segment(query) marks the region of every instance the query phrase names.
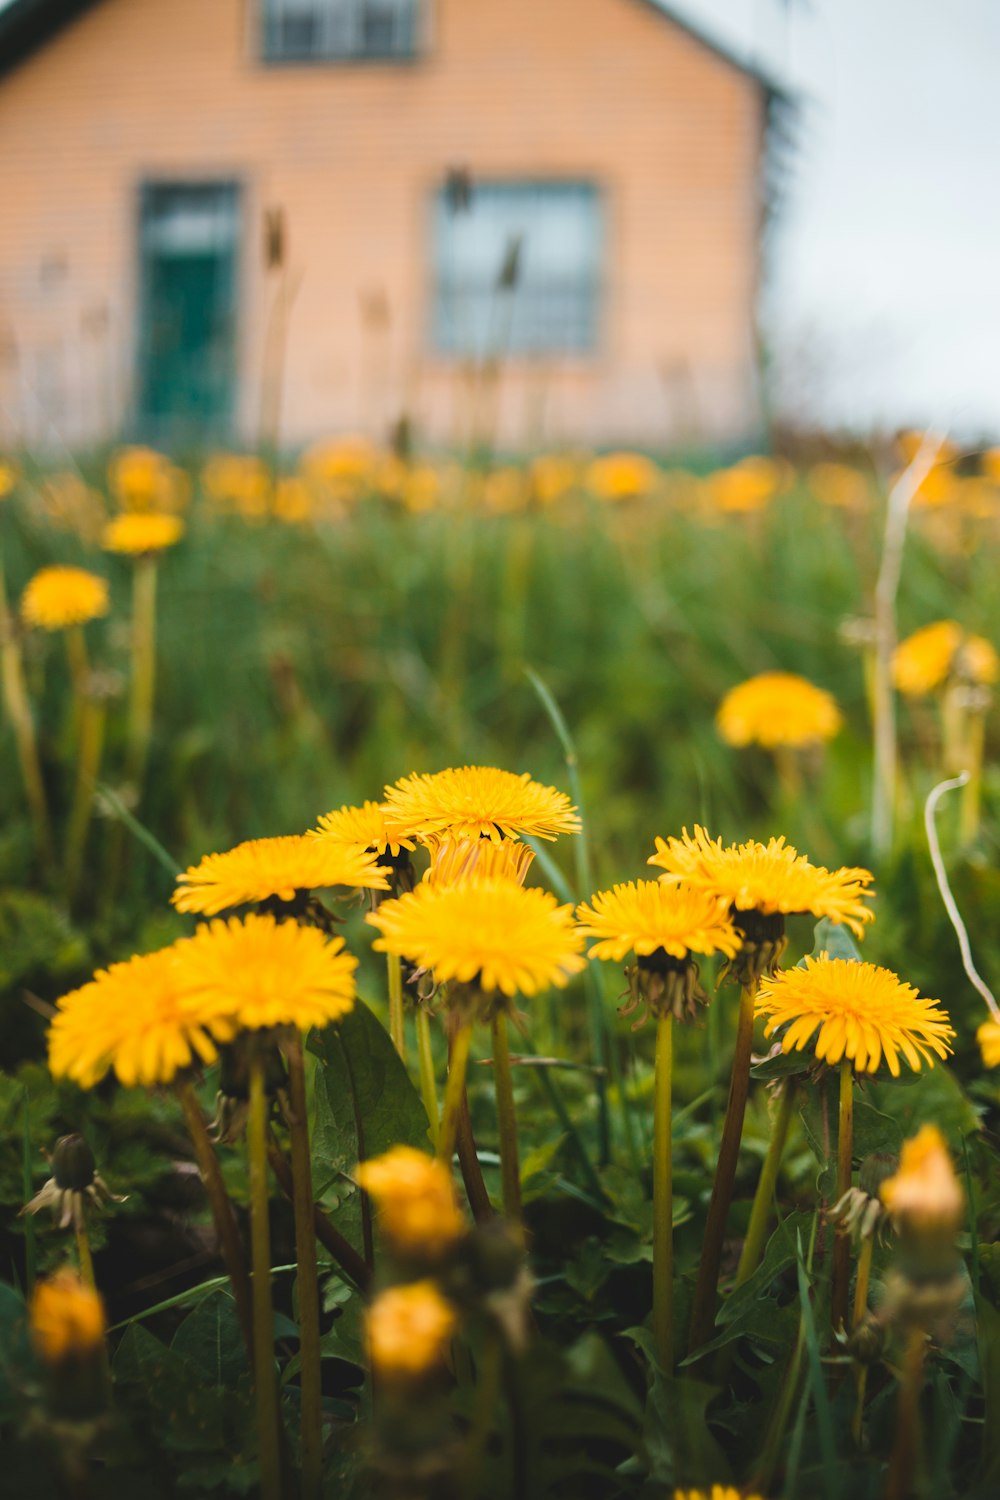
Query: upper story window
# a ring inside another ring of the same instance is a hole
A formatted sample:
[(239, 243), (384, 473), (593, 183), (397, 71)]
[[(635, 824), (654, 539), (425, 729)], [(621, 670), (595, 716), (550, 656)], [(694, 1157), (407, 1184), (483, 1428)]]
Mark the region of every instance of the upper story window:
[(263, 51), (266, 60), (294, 62), (332, 60), (409, 58), (416, 54), (418, 14), (421, 0), (263, 0)]
[(603, 256), (602, 206), (599, 192), (593, 183), (566, 181), (502, 182), (476, 182), (459, 194), (447, 187), (437, 194), (434, 205), (432, 340), (440, 353), (477, 356), (503, 354), (572, 356), (593, 353), (598, 348)]

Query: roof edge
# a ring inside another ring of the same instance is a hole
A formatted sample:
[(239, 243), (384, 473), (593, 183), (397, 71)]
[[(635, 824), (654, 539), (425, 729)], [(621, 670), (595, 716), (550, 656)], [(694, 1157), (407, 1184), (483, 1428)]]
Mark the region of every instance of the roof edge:
[(634, 0), (669, 24), (673, 24), (723, 62), (753, 79), (769, 94), (777, 98), (791, 100), (793, 92), (763, 68), (720, 39), (712, 31), (679, 11), (669, 0)]

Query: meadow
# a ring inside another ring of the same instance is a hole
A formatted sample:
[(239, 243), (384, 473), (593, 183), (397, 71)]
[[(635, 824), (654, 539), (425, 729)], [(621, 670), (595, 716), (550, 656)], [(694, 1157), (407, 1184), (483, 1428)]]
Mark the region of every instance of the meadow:
[(675, 467), (635, 454), (550, 454), (480, 467), (337, 439), (308, 450), (294, 467), (234, 453), (184, 461), (132, 448), (62, 467), (25, 457), (0, 468), (0, 653), (0, 1437), (10, 1495), (372, 1496), (735, 1497), (990, 1497), (1000, 1481), (1000, 1203), (995, 976), (1000, 973), (999, 780), (994, 758), (1000, 457), (912, 440), (870, 455)]

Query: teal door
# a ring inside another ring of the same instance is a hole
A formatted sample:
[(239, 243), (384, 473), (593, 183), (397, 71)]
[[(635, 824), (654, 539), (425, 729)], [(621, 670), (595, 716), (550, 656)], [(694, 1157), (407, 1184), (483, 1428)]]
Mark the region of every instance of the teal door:
[(148, 184), (141, 193), (141, 292), (137, 394), (140, 425), (149, 436), (160, 442), (190, 442), (225, 433), (233, 414), (236, 361), (236, 260), (239, 211), (237, 187), (232, 183)]

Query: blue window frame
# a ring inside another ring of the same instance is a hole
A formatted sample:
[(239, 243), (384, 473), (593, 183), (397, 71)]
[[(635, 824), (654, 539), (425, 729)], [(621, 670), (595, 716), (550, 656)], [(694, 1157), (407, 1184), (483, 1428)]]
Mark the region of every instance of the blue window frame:
[(582, 181), (476, 182), (459, 194), (446, 186), (435, 195), (433, 212), (433, 274), (431, 336), (436, 352), (458, 356), (478, 356), (501, 352), (531, 356), (592, 354), (598, 348), (604, 247), (602, 200), (596, 185)]
[(268, 62), (303, 62), (337, 60), (387, 60), (412, 58), (416, 53), (420, 0), (262, 0), (263, 56)]

